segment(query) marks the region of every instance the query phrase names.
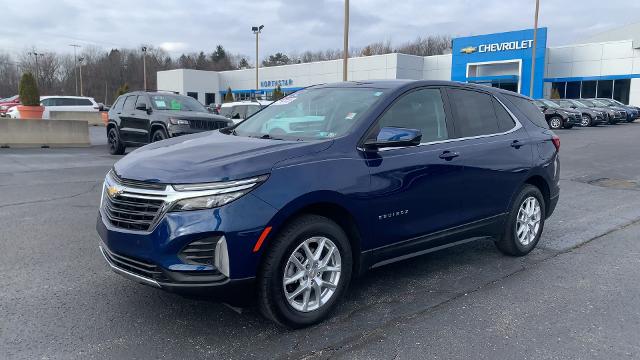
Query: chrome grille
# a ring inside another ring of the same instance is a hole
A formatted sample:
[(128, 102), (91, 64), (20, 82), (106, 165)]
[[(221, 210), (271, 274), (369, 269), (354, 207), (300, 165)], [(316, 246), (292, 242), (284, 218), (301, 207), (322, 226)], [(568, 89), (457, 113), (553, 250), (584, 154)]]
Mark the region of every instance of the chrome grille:
[(189, 125), (191, 129), (200, 130), (215, 130), (223, 128), (228, 126), (228, 123), (225, 121), (205, 120), (189, 119)]
[[(164, 193), (165, 185), (161, 185), (150, 183), (145, 183), (120, 179), (111, 172), (106, 178), (102, 199), (102, 214), (112, 226), (124, 229), (136, 231), (150, 231), (165, 209), (165, 202), (166, 194)], [(158, 190), (161, 186), (162, 190)]]

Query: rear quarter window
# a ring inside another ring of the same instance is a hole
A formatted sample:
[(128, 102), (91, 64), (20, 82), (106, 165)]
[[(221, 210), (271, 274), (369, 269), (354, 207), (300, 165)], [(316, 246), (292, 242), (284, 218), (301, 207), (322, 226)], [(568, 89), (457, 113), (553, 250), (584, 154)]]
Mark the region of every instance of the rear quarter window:
[(76, 101), (76, 105), (83, 106), (93, 106), (93, 103), (88, 99), (75, 99)]
[(541, 128), (549, 129), (548, 125), (543, 114), (539, 108), (532, 101), (525, 98), (509, 95), (502, 95), (506, 98), (522, 113), (535, 125)]

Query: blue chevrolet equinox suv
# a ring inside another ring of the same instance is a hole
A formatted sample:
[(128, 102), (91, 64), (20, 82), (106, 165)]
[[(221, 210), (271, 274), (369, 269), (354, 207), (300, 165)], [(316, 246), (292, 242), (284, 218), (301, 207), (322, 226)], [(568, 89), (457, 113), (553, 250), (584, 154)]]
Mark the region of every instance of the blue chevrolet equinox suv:
[(500, 252), (517, 257), (529, 253), (539, 241), (546, 219), (552, 214), (559, 198), (559, 140), (549, 128), (543, 115), (530, 98), (496, 88), (451, 82), (390, 80), (340, 83), (312, 86), (283, 98), (245, 120), (229, 128), (160, 141), (135, 150), (117, 162), (104, 181), (97, 226), (101, 253), (114, 272), (140, 283), (186, 295), (207, 294), (226, 302), (252, 300), (266, 317), (291, 328), (303, 327), (323, 320), (345, 294), (351, 280), (368, 269), (481, 238), (493, 238)]

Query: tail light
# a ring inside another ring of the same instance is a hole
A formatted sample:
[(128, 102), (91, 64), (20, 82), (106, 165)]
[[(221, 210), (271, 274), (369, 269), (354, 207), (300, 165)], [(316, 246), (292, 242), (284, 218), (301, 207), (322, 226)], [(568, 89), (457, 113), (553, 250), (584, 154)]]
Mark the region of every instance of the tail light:
[(552, 142), (558, 152), (559, 152), (560, 148), (560, 139), (557, 135), (553, 135), (552, 138)]

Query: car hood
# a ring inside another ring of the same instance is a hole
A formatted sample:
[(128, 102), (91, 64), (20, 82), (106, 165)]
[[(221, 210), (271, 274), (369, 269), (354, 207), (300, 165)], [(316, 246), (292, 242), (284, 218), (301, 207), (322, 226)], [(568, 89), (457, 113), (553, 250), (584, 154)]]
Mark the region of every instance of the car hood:
[(150, 182), (178, 184), (211, 182), (233, 180), (269, 173), (278, 162), (289, 159), (322, 151), (331, 146), (333, 140), (304, 142), (261, 139), (228, 135), (215, 131), (174, 138), (147, 145), (128, 154), (114, 165), (114, 169), (118, 176), (127, 179)]
[(210, 120), (217, 120), (226, 121), (230, 120), (222, 116), (206, 112), (190, 111), (161, 110), (164, 115), (181, 119), (187, 119)]

